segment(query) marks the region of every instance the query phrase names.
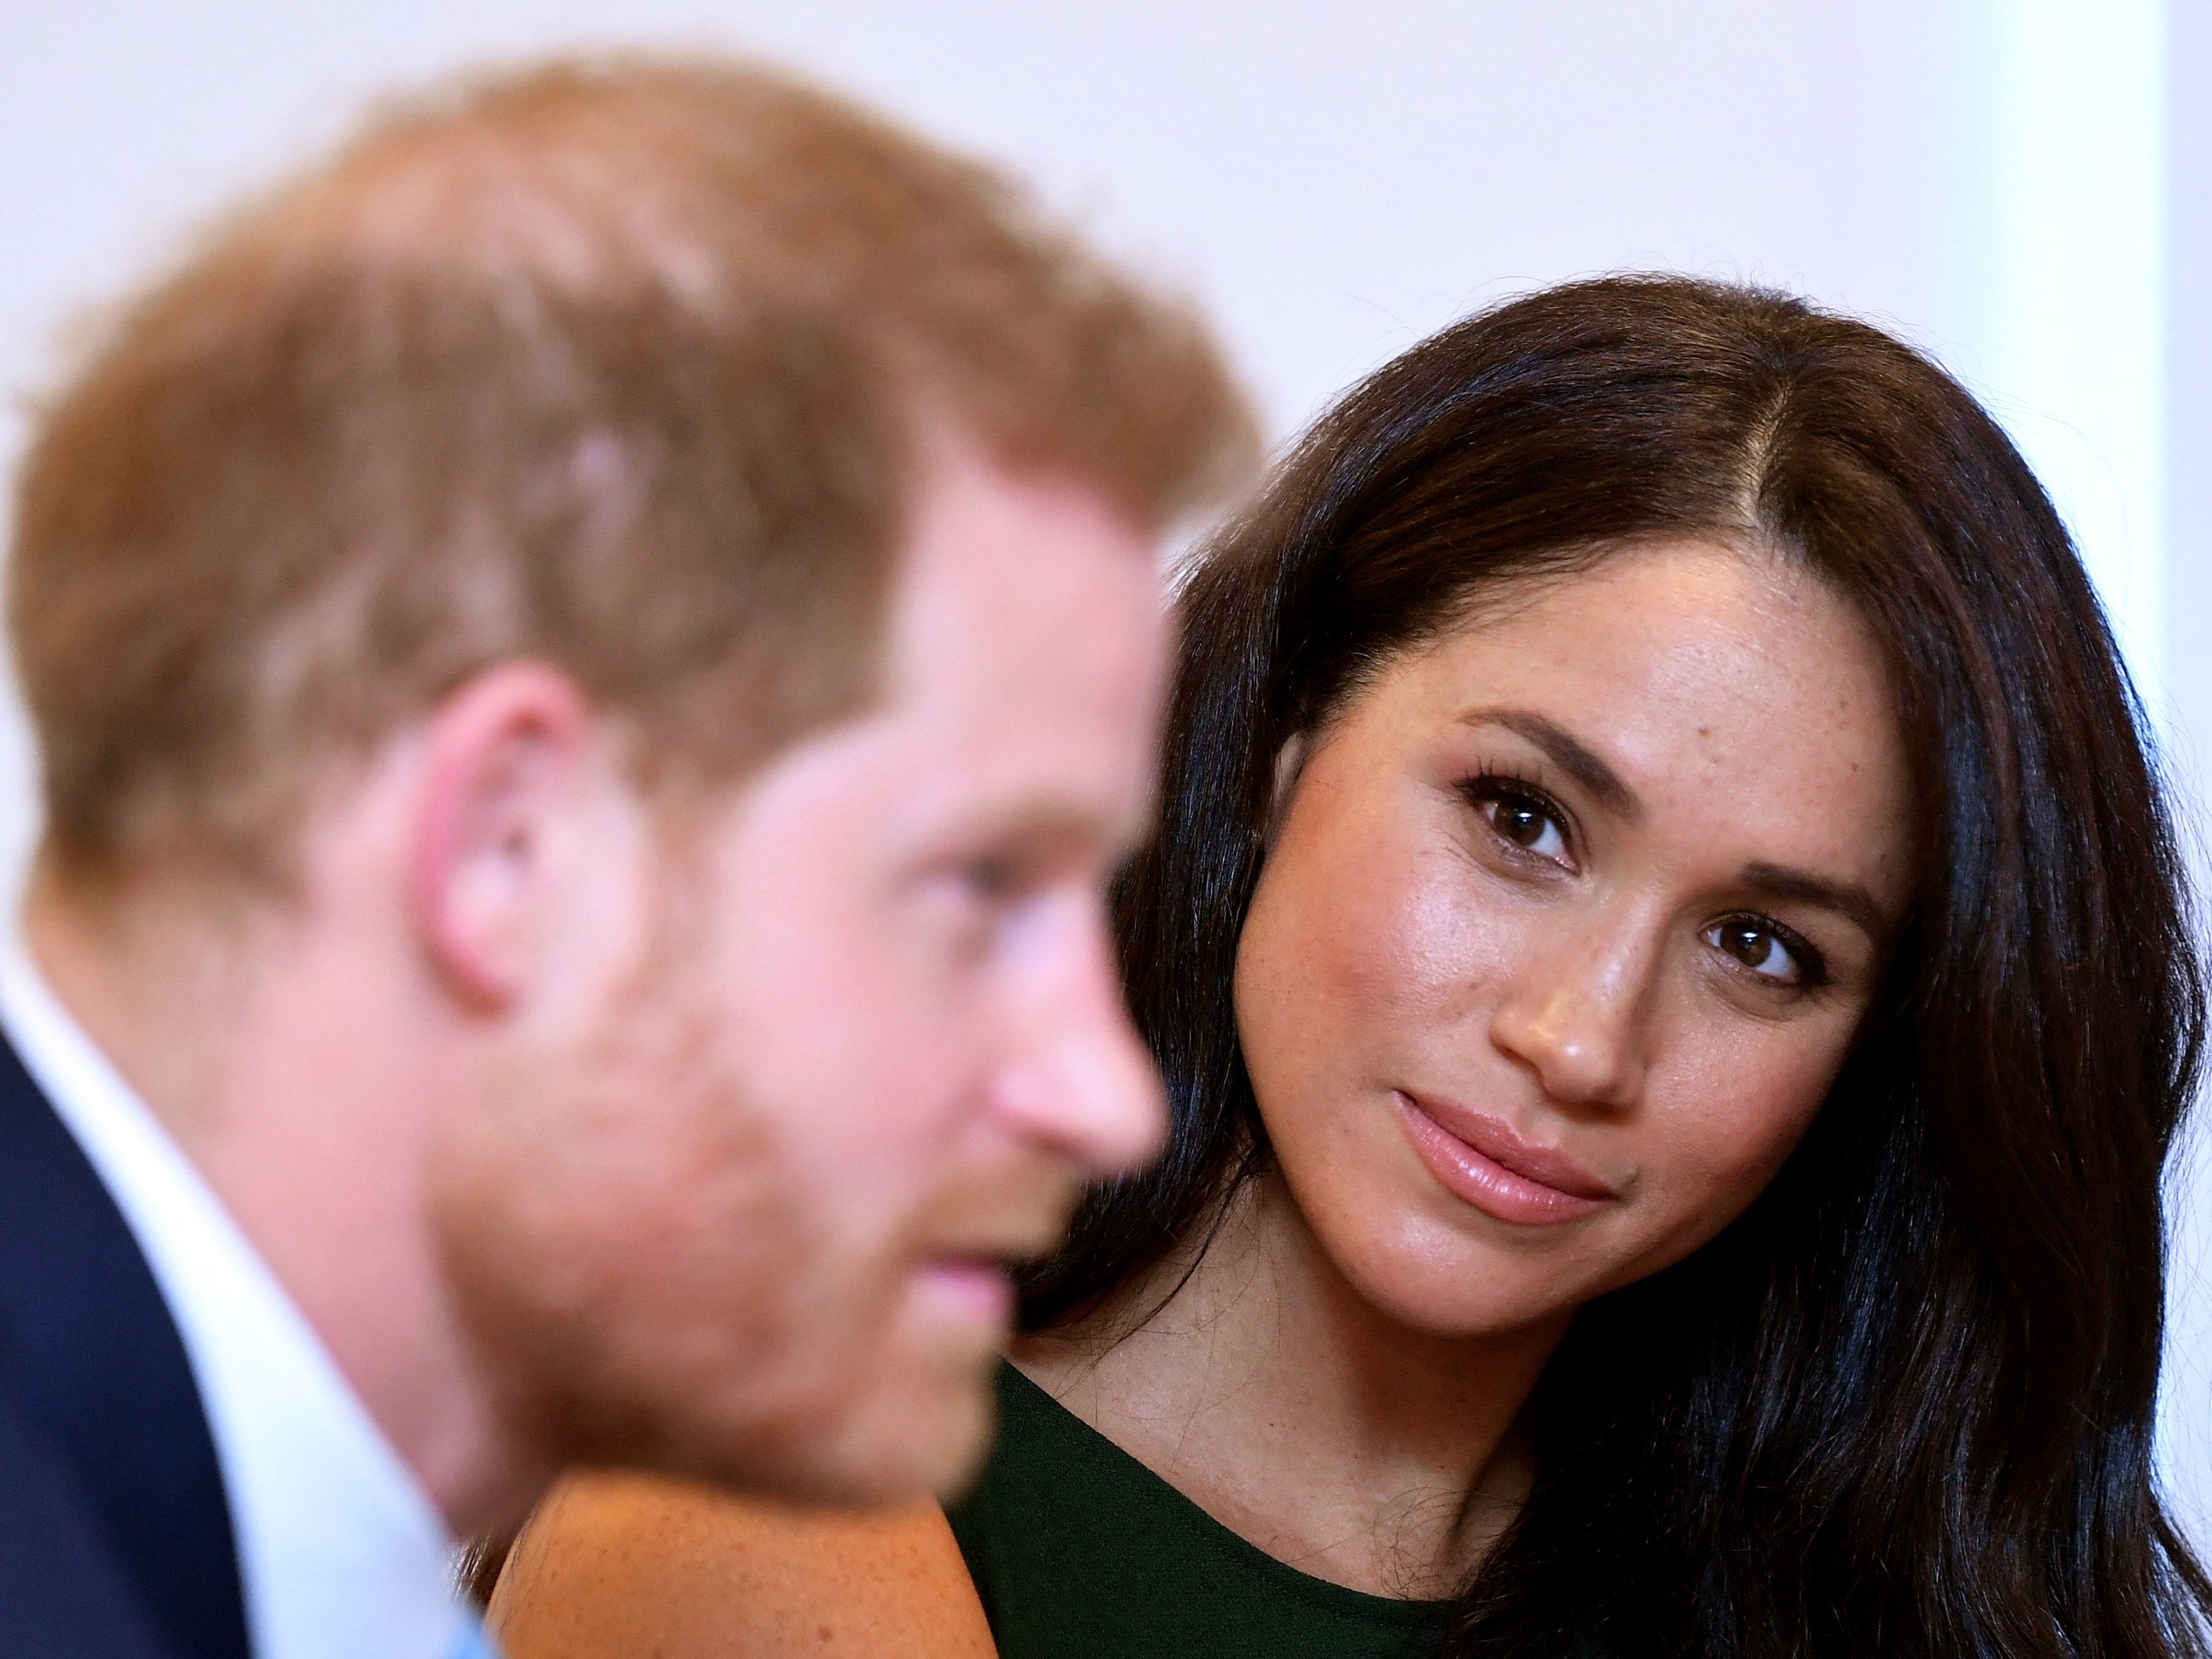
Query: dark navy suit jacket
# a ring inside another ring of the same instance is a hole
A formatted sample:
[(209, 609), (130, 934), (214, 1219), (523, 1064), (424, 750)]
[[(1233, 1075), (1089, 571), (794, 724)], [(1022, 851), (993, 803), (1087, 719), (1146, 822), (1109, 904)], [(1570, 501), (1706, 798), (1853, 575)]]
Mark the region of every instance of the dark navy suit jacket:
[(247, 1659), (246, 1620), (228, 1506), (210, 1431), (179, 1333), (137, 1243), (91, 1164), (10, 1048), (0, 1041), (0, 1659)]

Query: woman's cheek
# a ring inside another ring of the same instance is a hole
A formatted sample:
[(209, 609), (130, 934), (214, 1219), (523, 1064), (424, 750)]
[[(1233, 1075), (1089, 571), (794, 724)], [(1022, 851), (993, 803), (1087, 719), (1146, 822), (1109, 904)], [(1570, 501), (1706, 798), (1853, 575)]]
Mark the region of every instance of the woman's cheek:
[(1657, 1164), (1674, 1224), (1668, 1231), (1692, 1237), (1683, 1253), (1718, 1231), (1749, 1206), (1790, 1156), (1818, 1113), (1834, 1068), (1833, 1044), (1805, 1042), (1803, 1033), (1781, 1033), (1796, 1041), (1727, 1054), (1725, 1063), (1668, 1079), (1662, 1097), (1656, 1088), (1647, 1093), (1646, 1106)]
[[(1509, 890), (1471, 858), (1453, 812), (1425, 798), (1399, 803), (1401, 811), (1368, 821), (1357, 839), (1335, 849), (1340, 886), (1327, 921), (1328, 938), (1316, 942), (1337, 964), (1334, 994), (1344, 1008), (1418, 1047), (1413, 1060), (1475, 1061), (1471, 1054), (1432, 1054), (1430, 1048), (1448, 1031), (1455, 1049), (1471, 1038), (1487, 1046), (1486, 1005), (1494, 998), (1502, 965), (1526, 959), (1546, 921), (1545, 907)], [(1460, 1080), (1431, 1077), (1431, 1086)]]
[(1386, 822), (1313, 819), (1292, 823), (1269, 860), (1241, 940), (1233, 990), (1249, 1063), (1271, 1069), (1340, 1058), (1343, 1038), (1366, 1029), (1440, 977), (1439, 963), (1455, 923), (1448, 896), (1439, 893), (1425, 860), (1410, 854)]
[(1495, 884), (1460, 856), (1431, 856), (1419, 862), (1417, 878), (1403, 884), (1390, 925), (1397, 957), (1391, 966), (1399, 992), (1413, 991), (1439, 1012), (1464, 1012), (1488, 995), (1498, 976), (1498, 965), (1522, 959), (1535, 941), (1528, 936), (1541, 925), (1541, 915), (1490, 889)]

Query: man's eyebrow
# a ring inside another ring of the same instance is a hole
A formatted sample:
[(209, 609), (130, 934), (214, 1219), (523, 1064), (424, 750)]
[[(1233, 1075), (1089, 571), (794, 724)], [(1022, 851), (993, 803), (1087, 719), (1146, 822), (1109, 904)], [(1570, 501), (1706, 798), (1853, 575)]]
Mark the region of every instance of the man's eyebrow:
[(1867, 890), (1855, 884), (1841, 883), (1786, 867), (1763, 863), (1746, 865), (1740, 877), (1746, 888), (1771, 897), (1813, 905), (1836, 912), (1856, 923), (1878, 947), (1887, 944), (1892, 930), (1891, 923)]
[(1617, 818), (1633, 823), (1641, 817), (1644, 806), (1637, 795), (1608, 764), (1557, 723), (1533, 711), (1511, 708), (1484, 708), (1468, 711), (1457, 717), (1463, 725), (1498, 725), (1522, 738), (1541, 750)]
[(1127, 813), (1088, 802), (1012, 800), (989, 803), (956, 820), (952, 827), (959, 840), (987, 844), (1024, 856), (1049, 858), (1066, 854), (1091, 855), (1102, 848), (1114, 850), (1115, 858), (1141, 840), (1150, 813)]

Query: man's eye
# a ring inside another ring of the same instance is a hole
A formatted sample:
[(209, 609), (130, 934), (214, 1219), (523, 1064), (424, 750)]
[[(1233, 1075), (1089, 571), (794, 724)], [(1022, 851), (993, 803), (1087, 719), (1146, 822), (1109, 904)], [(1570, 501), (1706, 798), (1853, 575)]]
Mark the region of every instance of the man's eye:
[(1751, 917), (1730, 917), (1710, 926), (1703, 935), (1706, 942), (1761, 978), (1781, 986), (1801, 986), (1815, 981), (1818, 963), (1810, 950), (1772, 924)]
[(967, 860), (961, 867), (962, 880), (973, 896), (988, 903), (1002, 903), (1016, 893), (1020, 884), (1020, 872), (1014, 860), (999, 856), (982, 856)]
[(1533, 797), (1511, 792), (1492, 790), (1477, 798), (1477, 809), (1500, 838), (1528, 852), (1563, 864), (1567, 859), (1567, 846), (1564, 828), (1557, 813), (1543, 802)]

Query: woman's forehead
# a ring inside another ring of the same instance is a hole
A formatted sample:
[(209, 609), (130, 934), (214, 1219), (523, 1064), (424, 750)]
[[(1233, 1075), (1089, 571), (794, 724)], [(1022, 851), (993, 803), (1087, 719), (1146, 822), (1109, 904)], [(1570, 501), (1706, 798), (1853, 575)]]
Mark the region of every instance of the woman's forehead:
[(1566, 777), (1602, 781), (1588, 793), (1637, 803), (1655, 821), (1724, 822), (1755, 839), (1832, 854), (1852, 845), (1870, 854), (1899, 836), (1909, 795), (1907, 763), (1880, 644), (1854, 608), (1814, 577), (1786, 563), (1715, 544), (1681, 542), (1607, 560), (1576, 577), (1549, 581), (1510, 608), (1474, 617), (1379, 676), (1363, 703), (1365, 720), (1387, 723), (1409, 741), (1459, 730), (1551, 758)]

